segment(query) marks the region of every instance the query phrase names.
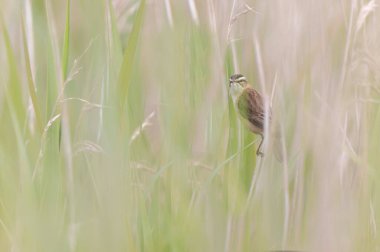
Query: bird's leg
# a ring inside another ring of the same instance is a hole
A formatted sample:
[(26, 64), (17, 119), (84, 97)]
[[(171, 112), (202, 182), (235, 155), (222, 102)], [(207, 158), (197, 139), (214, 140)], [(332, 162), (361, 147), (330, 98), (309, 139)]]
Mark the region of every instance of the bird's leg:
[(264, 136), (260, 134), (261, 138), (261, 141), (256, 152), (256, 155), (259, 156), (263, 157), (264, 155), (263, 151), (262, 153), (261, 151), (261, 147), (263, 143), (264, 139)]

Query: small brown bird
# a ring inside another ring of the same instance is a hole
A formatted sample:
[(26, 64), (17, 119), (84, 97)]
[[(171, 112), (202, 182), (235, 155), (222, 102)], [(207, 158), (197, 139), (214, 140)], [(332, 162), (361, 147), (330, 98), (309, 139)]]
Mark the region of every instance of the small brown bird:
[(229, 84), (230, 93), (233, 99), (237, 109), (241, 117), (248, 127), (252, 132), (261, 136), (261, 141), (257, 150), (256, 155), (264, 156), (262, 150), (261, 152), (261, 148), (264, 138), (264, 126), (265, 116), (264, 101), (262, 95), (248, 84), (247, 79), (241, 74), (235, 74), (230, 77)]

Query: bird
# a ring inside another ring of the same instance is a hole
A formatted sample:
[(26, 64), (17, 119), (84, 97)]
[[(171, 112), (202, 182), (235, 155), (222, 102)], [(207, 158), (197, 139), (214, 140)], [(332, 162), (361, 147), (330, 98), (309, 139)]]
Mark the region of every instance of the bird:
[[(236, 108), (241, 118), (251, 131), (261, 137), (261, 140), (256, 152), (256, 156), (265, 156), (261, 149), (264, 139), (264, 130), (265, 112), (264, 99), (262, 95), (249, 84), (245, 76), (241, 74), (233, 74), (229, 80), (229, 88), (230, 94), (233, 99)], [(269, 108), (269, 122), (270, 120), (271, 109)]]

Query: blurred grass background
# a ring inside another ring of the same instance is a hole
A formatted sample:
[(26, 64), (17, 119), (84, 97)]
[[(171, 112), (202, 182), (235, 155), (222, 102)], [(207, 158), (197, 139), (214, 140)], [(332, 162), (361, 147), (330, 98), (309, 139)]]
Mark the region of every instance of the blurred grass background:
[[(377, 1), (351, 0), (330, 1), (200, 0), (82, 0), (72, 1), (26, 0), (22, 1), (0, 0), (0, 251), (262, 251), (280, 249), (315, 251), (380, 251), (380, 237), (376, 229), (380, 219), (380, 60), (379, 10)], [(272, 103), (274, 120), (278, 121), (283, 134), (285, 158), (283, 163), (276, 161), (269, 143), (264, 159), (256, 159), (257, 138), (241, 125), (228, 94), (228, 76), (237, 72), (243, 73)]]

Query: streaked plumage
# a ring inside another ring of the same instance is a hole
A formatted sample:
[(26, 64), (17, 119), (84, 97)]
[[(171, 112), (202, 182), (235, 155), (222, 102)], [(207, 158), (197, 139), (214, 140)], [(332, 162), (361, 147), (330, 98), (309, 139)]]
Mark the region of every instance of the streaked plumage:
[(261, 151), (261, 146), (263, 142), (264, 138), (264, 124), (265, 116), (264, 101), (262, 95), (257, 91), (249, 85), (246, 79), (243, 75), (239, 74), (233, 74), (230, 79), (230, 92), (233, 97), (236, 106), (239, 113), (243, 119), (246, 123), (248, 127), (252, 132), (261, 136), (261, 141), (257, 150), (256, 155), (264, 155)]
[(264, 106), (262, 96), (255, 90), (249, 86), (246, 86), (241, 93), (237, 99), (237, 107), (241, 116), (245, 119), (248, 120), (251, 125), (250, 128), (254, 133), (259, 134), (263, 134), (264, 128)]

